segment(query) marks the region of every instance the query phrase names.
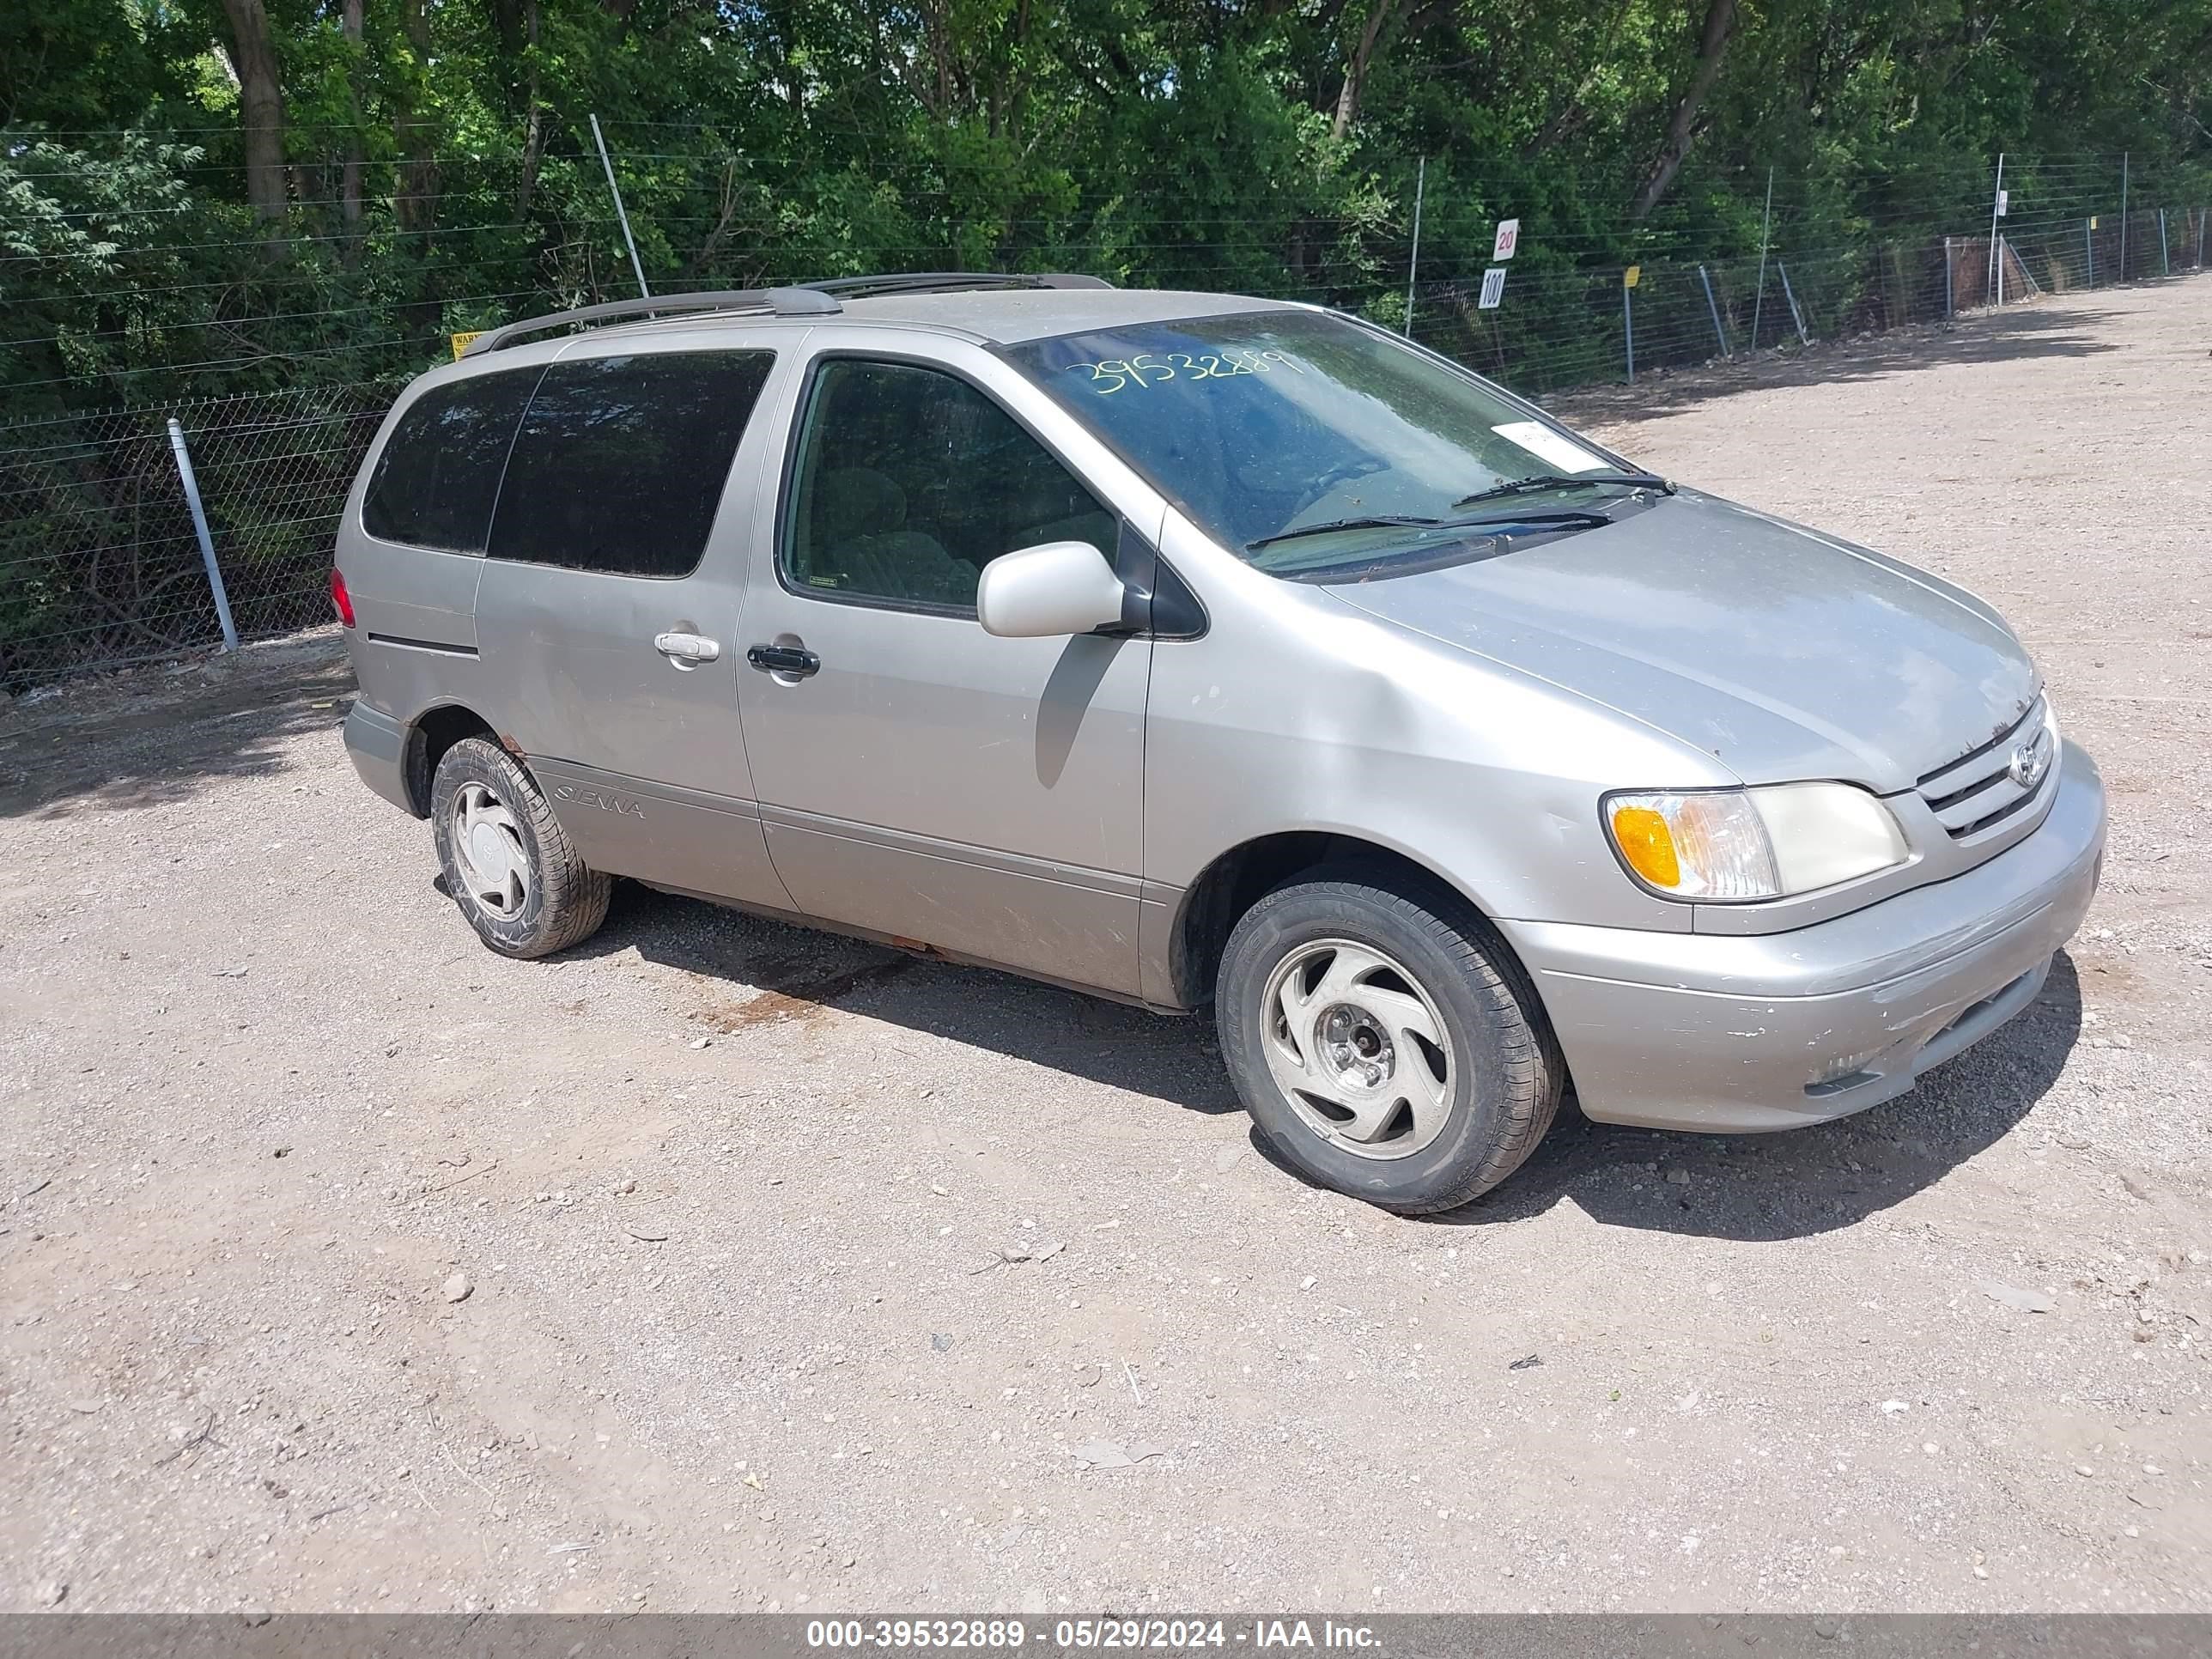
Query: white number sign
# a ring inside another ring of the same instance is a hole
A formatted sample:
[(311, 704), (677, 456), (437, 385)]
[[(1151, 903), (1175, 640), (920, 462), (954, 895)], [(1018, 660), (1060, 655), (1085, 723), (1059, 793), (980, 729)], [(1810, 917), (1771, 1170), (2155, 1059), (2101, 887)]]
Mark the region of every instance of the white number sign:
[(1495, 309), (1500, 306), (1507, 271), (1504, 266), (1492, 266), (1485, 270), (1478, 306), (1478, 309)]
[(1516, 251), (1519, 229), (1518, 218), (1503, 220), (1498, 224), (1495, 234), (1492, 258), (1495, 263), (1510, 260)]

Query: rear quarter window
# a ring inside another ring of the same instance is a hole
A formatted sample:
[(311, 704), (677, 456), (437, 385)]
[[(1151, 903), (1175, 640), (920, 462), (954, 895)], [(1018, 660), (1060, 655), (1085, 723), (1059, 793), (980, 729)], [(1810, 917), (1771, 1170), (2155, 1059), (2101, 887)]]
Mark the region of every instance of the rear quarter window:
[(773, 362), (769, 352), (717, 351), (599, 357), (557, 362), (547, 369), (523, 419), (501, 492), (488, 550), (496, 558), (627, 575), (678, 578), (692, 571), (702, 555), (736, 449)]
[(453, 552), (482, 555), (510, 444), (542, 371), (536, 367), (477, 375), (425, 392), (404, 411), (380, 454), (363, 501), (362, 523), (368, 534), (385, 540)]

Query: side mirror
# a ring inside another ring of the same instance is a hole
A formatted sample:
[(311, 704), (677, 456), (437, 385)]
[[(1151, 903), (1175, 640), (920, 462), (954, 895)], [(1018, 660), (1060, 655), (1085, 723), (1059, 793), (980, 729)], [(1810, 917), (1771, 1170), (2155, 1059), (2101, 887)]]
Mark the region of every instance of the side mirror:
[(1085, 634), (1122, 623), (1125, 588), (1101, 552), (1086, 543), (1066, 541), (1048, 543), (1005, 554), (983, 566), (975, 599), (979, 619), (986, 633), (1002, 637), (1043, 637)]

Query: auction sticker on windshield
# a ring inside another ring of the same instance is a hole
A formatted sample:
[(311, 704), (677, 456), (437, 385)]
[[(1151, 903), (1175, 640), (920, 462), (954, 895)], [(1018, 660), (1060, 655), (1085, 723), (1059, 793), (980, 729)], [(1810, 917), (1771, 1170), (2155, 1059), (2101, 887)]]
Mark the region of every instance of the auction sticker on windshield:
[(1492, 431), (1563, 471), (1575, 473), (1609, 470), (1611, 464), (1539, 422), (1519, 422), (1494, 425)]

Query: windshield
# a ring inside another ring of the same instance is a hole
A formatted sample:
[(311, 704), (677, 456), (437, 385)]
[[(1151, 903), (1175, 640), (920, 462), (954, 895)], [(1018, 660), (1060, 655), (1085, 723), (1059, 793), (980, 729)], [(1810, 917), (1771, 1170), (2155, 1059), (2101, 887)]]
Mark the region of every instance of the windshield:
[[(1195, 319), (1103, 330), (1025, 343), (1006, 353), (1218, 540), (1263, 570), (1304, 576), (1402, 560), (1424, 568), (1484, 556), (1502, 535), (1567, 533), (1603, 524), (1627, 484), (1650, 484), (1462, 374), (1375, 331), (1326, 313), (1281, 311)], [(1499, 486), (1546, 479), (1508, 493)]]

